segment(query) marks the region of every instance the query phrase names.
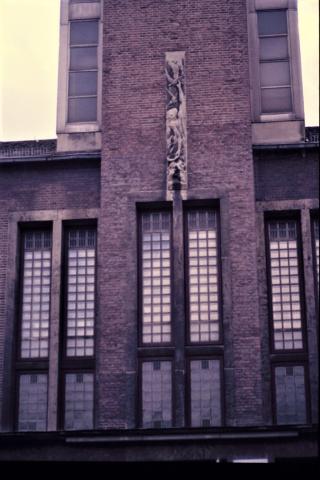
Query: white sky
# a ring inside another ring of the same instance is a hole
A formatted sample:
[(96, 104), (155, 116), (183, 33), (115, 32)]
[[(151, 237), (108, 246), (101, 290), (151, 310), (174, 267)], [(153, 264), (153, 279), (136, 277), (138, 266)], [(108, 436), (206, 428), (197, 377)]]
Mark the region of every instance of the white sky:
[[(60, 0), (0, 0), (0, 141), (44, 139), (55, 138), (56, 134), (56, 103), (59, 35), (59, 16)], [(319, 125), (319, 5), (318, 0), (298, 0), (300, 37), (301, 48), (306, 126)]]

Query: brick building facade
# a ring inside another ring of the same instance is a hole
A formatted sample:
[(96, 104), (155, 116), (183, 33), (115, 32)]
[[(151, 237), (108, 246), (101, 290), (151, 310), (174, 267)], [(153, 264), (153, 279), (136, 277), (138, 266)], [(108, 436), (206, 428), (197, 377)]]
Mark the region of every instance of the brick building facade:
[(318, 395), (318, 292), (319, 246), (317, 129), (305, 129), (304, 123), (296, 0), (268, 0), (128, 1), (62, 0), (57, 130), (57, 141), (1, 143), (0, 150), (0, 398), (2, 413), (0, 459), (80, 459), (105, 460), (268, 460), (315, 457)]

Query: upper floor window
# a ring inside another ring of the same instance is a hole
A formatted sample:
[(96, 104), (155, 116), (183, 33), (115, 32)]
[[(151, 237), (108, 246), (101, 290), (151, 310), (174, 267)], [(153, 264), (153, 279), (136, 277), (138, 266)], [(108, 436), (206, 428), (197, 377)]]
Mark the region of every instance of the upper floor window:
[(302, 273), (300, 255), (300, 242), (298, 232), (298, 223), (294, 220), (284, 220), (269, 221), (268, 225), (269, 255), (270, 295), (273, 325), (274, 350), (300, 350), (304, 348), (303, 331), (303, 309), (302, 300), (301, 275)]
[(30, 230), (23, 233), (23, 250), (22, 297), (20, 357), (24, 359), (29, 358), (39, 358), (48, 357), (49, 339), (50, 294), (51, 284), (51, 231)]
[(260, 71), (261, 99), (261, 113), (286, 113), (292, 111), (291, 81), (288, 41), (287, 10), (279, 10), (257, 11), (258, 23), (259, 47)]
[(165, 212), (146, 212), (141, 215), (141, 257), (142, 307), (142, 342), (145, 344), (160, 343), (169, 343), (171, 340), (171, 228), (170, 213)]
[(16, 362), (17, 408), (16, 428), (20, 431), (45, 431), (47, 427), (47, 419), (49, 352), (49, 334), (51, 281), (52, 234), (50, 228), (27, 228), (21, 231), (21, 245), (20, 274), (21, 295), (19, 305), (19, 337)]
[(218, 342), (220, 339), (220, 298), (218, 248), (217, 215), (215, 210), (207, 209), (190, 209), (187, 213), (187, 225), (188, 235), (187, 240), (188, 248), (187, 252), (188, 260), (188, 280), (189, 326), (189, 337), (191, 342), (203, 342), (207, 343)]
[(67, 322), (66, 341), (66, 351), (67, 357), (89, 357), (94, 355), (94, 329), (95, 307), (95, 284), (96, 262), (96, 231), (92, 228), (83, 229), (75, 228), (68, 231), (67, 274), (66, 317)]
[(78, 20), (70, 22), (70, 46), (69, 69), (68, 100), (68, 122), (93, 122), (97, 120), (97, 102), (98, 66), (99, 20)]

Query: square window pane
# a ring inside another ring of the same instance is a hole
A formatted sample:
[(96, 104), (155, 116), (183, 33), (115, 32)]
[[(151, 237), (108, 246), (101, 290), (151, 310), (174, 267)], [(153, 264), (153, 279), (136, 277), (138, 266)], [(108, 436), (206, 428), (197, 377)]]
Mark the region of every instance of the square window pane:
[(94, 44), (98, 44), (98, 21), (94, 20), (95, 21), (76, 21), (70, 22), (70, 45)]
[(92, 95), (97, 95), (97, 72), (69, 72), (69, 96)]
[(97, 117), (97, 97), (85, 97), (81, 98), (69, 98), (68, 105), (68, 122), (85, 122), (96, 121)]
[(273, 37), (275, 38), (269, 37), (271, 38), (260, 38), (260, 60), (271, 60), (284, 59), (288, 58), (288, 42), (287, 37)]
[(70, 48), (70, 63), (69, 70), (84, 70), (97, 69), (97, 47), (80, 47), (75, 48)]
[(287, 17), (286, 10), (271, 10), (269, 11), (257, 11), (258, 23), (258, 29), (259, 35), (266, 35), (287, 34)]
[(272, 62), (260, 63), (260, 71), (261, 87), (269, 86), (267, 87), (290, 85), (291, 83), (290, 76), (289, 61), (282, 61), (280, 62)]
[[(289, 87), (283, 88), (275, 88), (261, 89), (261, 109), (263, 113), (271, 113), (290, 112), (292, 111), (291, 88)], [(272, 256), (276, 258), (279, 256), (278, 251), (277, 254)]]

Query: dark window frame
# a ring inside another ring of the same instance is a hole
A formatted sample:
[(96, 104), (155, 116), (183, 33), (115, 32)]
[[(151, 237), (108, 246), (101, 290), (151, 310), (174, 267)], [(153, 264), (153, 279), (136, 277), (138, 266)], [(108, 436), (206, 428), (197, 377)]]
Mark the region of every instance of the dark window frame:
[[(265, 212), (264, 219), (265, 247), (267, 287), (268, 307), (269, 344), (269, 351), (271, 355), (299, 355), (308, 353), (306, 306), (305, 293), (304, 271), (303, 252), (300, 211), (293, 210), (295, 211)], [(271, 264), (269, 231), (268, 226), (271, 221), (282, 221), (288, 220), (295, 221), (297, 228), (297, 247), (298, 269), (300, 296), (301, 318), (302, 346), (303, 345), (301, 349), (275, 349), (273, 311), (271, 273)]]
[[(79, 220), (63, 221), (62, 226), (61, 279), (60, 314), (59, 343), (59, 370), (58, 393), (58, 410), (57, 425), (60, 430), (65, 430), (65, 382), (66, 374), (71, 373), (89, 373), (93, 375), (94, 382), (93, 401), (93, 427), (94, 429), (96, 418), (95, 414), (96, 408), (95, 394), (96, 390), (96, 369), (95, 371), (96, 357), (97, 325), (98, 310), (97, 305), (97, 292), (98, 270), (97, 254), (98, 252), (98, 224), (97, 219), (88, 219), (84, 220), (80, 219)], [(68, 293), (68, 252), (69, 248), (68, 241), (68, 235), (70, 231), (91, 229), (96, 231), (95, 248), (95, 296), (94, 301), (95, 305), (94, 326), (94, 352), (93, 356), (67, 356), (67, 315)]]
[[(62, 265), (62, 273), (61, 277), (62, 281), (61, 286), (61, 309), (60, 330), (61, 336), (60, 340), (61, 350), (62, 351), (61, 360), (62, 365), (73, 364), (78, 364), (80, 359), (88, 363), (95, 362), (96, 356), (96, 336), (97, 314), (97, 255), (98, 249), (97, 226), (96, 222), (76, 223), (69, 224), (69, 222), (64, 225), (63, 232), (63, 242)], [(68, 244), (68, 233), (71, 231), (76, 231), (80, 229), (90, 229), (95, 230), (96, 234), (95, 257), (95, 296), (94, 301), (95, 305), (94, 326), (94, 332), (93, 336), (94, 342), (94, 352), (92, 356), (67, 356), (67, 316), (68, 294), (68, 253), (69, 249)]]
[[(190, 202), (184, 202), (183, 217), (184, 258), (184, 265), (185, 277), (184, 281), (185, 299), (185, 313), (186, 317), (185, 326), (185, 335), (186, 343), (185, 347), (194, 347), (192, 348), (203, 347), (222, 346), (224, 341), (223, 322), (223, 295), (221, 251), (221, 233), (220, 211), (218, 201), (192, 201)], [(218, 310), (219, 318), (218, 322), (219, 328), (219, 337), (218, 341), (196, 342), (191, 341), (190, 320), (190, 302), (189, 298), (190, 292), (188, 256), (188, 250), (189, 246), (188, 239), (188, 235), (189, 231), (188, 226), (188, 213), (194, 211), (202, 211), (200, 210), (206, 211), (210, 210), (215, 211), (217, 239), (217, 255), (218, 299)]]
[[(173, 219), (172, 202), (157, 202), (143, 203), (136, 203), (137, 233), (137, 278), (138, 286), (137, 299), (138, 313), (137, 318), (138, 322), (137, 335), (137, 360), (136, 389), (137, 393), (135, 406), (136, 426), (145, 429), (143, 425), (142, 384), (142, 365), (144, 361), (170, 361), (172, 366), (171, 386), (172, 390), (172, 429), (176, 425), (178, 401), (176, 397), (175, 386), (176, 373), (175, 368), (175, 361), (176, 345), (174, 335), (174, 331), (172, 327), (172, 340), (170, 344), (142, 344), (142, 290), (141, 236), (141, 214), (146, 212), (165, 211), (170, 212), (171, 232), (171, 304), (173, 304), (174, 294), (174, 264)], [(216, 214), (217, 234), (217, 255), (219, 302), (219, 342), (197, 342), (190, 343), (186, 340), (183, 346), (185, 357), (184, 363), (185, 367), (189, 366), (189, 361), (201, 358), (206, 359), (218, 359), (220, 363), (220, 382), (221, 426), (211, 428), (221, 428), (225, 423), (224, 355), (223, 334), (223, 296), (221, 250), (220, 213), (219, 200), (215, 199), (209, 200), (192, 200), (183, 202), (182, 236), (183, 240), (183, 262), (186, 267), (188, 245), (186, 241), (187, 235), (186, 223), (187, 219), (187, 212), (191, 209), (200, 210), (198, 209), (214, 210)], [(188, 376), (186, 371), (184, 404), (186, 425), (191, 424), (188, 417), (191, 405), (189, 395), (190, 388), (188, 384)], [(184, 291), (187, 300), (187, 285), (188, 268), (185, 268)], [(184, 327), (184, 333), (188, 335), (189, 327), (186, 320)], [(167, 427), (153, 427), (153, 430), (163, 430)], [(209, 427), (194, 427), (195, 429), (202, 430)]]
[[(138, 220), (137, 225), (137, 270), (138, 276), (137, 283), (138, 287), (137, 292), (138, 330), (137, 328), (138, 344), (138, 348), (141, 352), (142, 349), (165, 348), (169, 349), (175, 346), (172, 309), (174, 294), (173, 295), (174, 279), (173, 263), (174, 259), (173, 238), (173, 229), (172, 206), (167, 202), (166, 204), (155, 202), (157, 203), (151, 203), (147, 205), (143, 204), (137, 204), (137, 216)], [(170, 332), (171, 342), (157, 342), (143, 343), (143, 289), (142, 236), (142, 217), (144, 213), (168, 213), (170, 217), (170, 307), (170, 324), (171, 328)]]
[(286, 359), (279, 359), (276, 361), (271, 361), (271, 387), (272, 409), (272, 419), (273, 425), (285, 426), (286, 424), (277, 424), (277, 407), (276, 390), (275, 369), (278, 367), (287, 367), (302, 366), (304, 369), (304, 380), (306, 415), (306, 423), (302, 424), (287, 424), (292, 426), (297, 425), (310, 425), (311, 423), (310, 387), (310, 383), (308, 363), (306, 359), (299, 361), (299, 359), (292, 359), (289, 361)]
[[(48, 349), (48, 357), (24, 358), (21, 355), (22, 325), (23, 289), (24, 271), (24, 251), (25, 253), (24, 242), (25, 234), (29, 231), (37, 231), (41, 232), (46, 231), (50, 232), (51, 236), (51, 255), (53, 250), (53, 225), (51, 221), (31, 221), (29, 222), (18, 222), (17, 227), (17, 254), (17, 279), (18, 277), (16, 292), (17, 305), (15, 311), (13, 333), (13, 345), (12, 354), (14, 370), (14, 380), (12, 383), (12, 390), (10, 394), (12, 409), (12, 426), (14, 431), (19, 431), (19, 379), (22, 374), (46, 374), (48, 379), (49, 386), (49, 366), (50, 344), (50, 328), (51, 318), (49, 309), (49, 326)], [(52, 280), (52, 255), (51, 257), (50, 277)], [(50, 290), (50, 297), (53, 295)]]

